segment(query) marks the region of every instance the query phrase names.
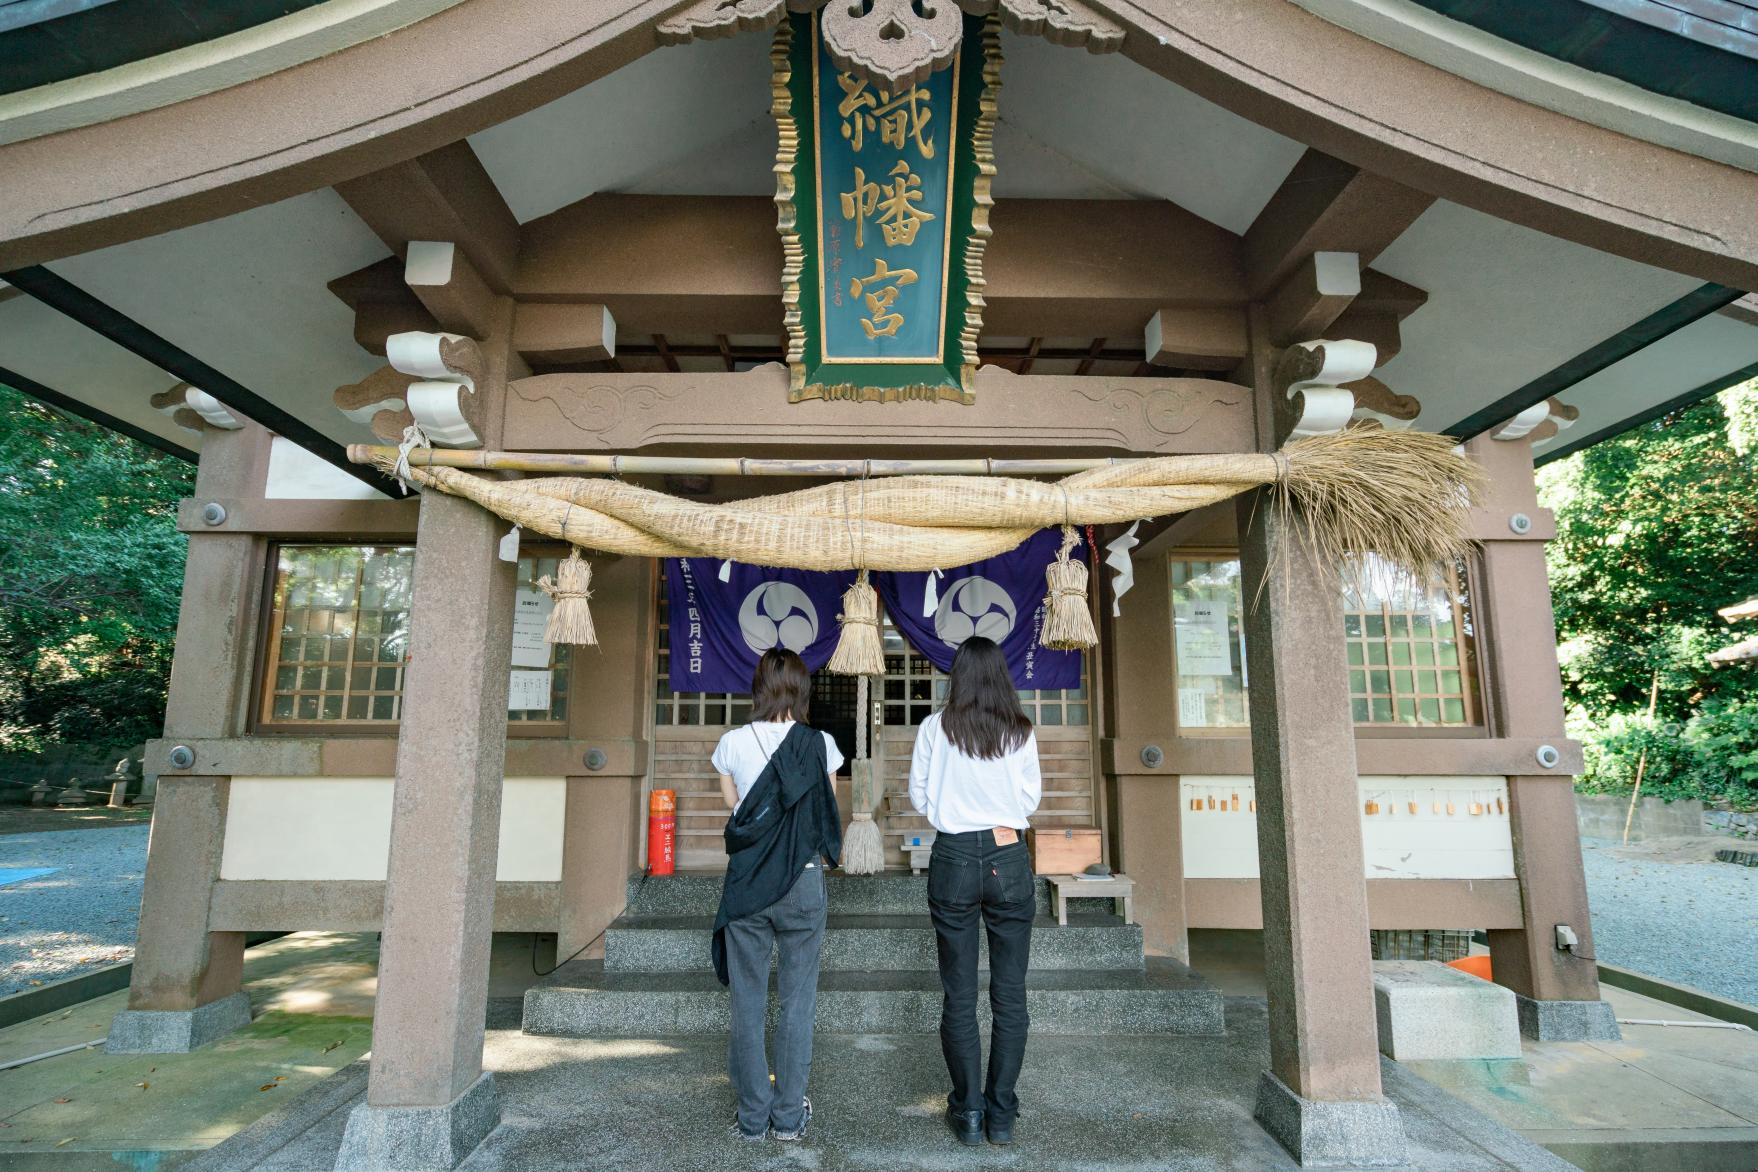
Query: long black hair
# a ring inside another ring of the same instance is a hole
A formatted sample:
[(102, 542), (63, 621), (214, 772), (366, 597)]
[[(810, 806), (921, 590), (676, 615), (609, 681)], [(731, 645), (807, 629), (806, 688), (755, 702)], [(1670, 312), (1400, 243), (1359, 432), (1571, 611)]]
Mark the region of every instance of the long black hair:
[(763, 653), (754, 672), (752, 688), (753, 703), (750, 719), (754, 721), (777, 721), (789, 717), (803, 724), (809, 720), (809, 706), (812, 687), (810, 674), (799, 655), (784, 648), (771, 648)]
[(950, 744), (968, 756), (983, 759), (996, 759), (1021, 747), (1034, 728), (1020, 705), (1003, 651), (992, 639), (973, 635), (960, 646), (952, 666), (947, 704), (941, 722)]

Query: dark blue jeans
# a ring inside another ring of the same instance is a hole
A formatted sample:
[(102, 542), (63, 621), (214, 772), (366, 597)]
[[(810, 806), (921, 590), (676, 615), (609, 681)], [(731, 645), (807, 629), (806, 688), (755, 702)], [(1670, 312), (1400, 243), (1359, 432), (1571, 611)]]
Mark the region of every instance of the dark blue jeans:
[[(731, 998), (731, 1036), (729, 1048), (729, 1072), (738, 1103), (737, 1114), (740, 1129), (747, 1135), (763, 1135), (769, 1128), (790, 1133), (801, 1126), (812, 1053), (817, 983), (826, 913), (825, 873), (821, 865), (813, 864), (800, 875), (786, 895), (764, 910), (729, 923), (726, 932)], [(777, 988), (780, 1004), (774, 1040), (774, 1082), (765, 1046), (765, 1031), (769, 994), (771, 957), (777, 955)]]
[[(996, 1123), (1011, 1124), (1019, 1108), (1014, 1088), (1023, 1060), (1029, 1024), (1025, 985), (1035, 904), (1035, 885), (1026, 846), (1023, 840), (997, 847), (991, 830), (936, 836), (931, 858), (927, 890), (931, 918), (936, 932), (939, 968), (944, 995), (940, 1037), (953, 1088), (947, 1100), (954, 1111), (984, 1110)], [(976, 1020), (980, 932), (988, 934), (992, 1029), (986, 1081), (982, 1081), (981, 1039)]]

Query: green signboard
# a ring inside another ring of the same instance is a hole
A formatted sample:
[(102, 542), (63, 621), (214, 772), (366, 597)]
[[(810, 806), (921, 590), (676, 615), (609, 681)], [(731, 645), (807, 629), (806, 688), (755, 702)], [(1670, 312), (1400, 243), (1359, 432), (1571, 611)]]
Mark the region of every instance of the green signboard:
[(966, 17), (964, 41), (952, 64), (919, 83), (893, 92), (836, 67), (821, 40), (817, 13), (791, 14), (778, 30), (774, 50), (774, 113), (780, 133), (777, 200), (784, 247), (783, 287), (791, 398), (936, 399), (970, 402), (981, 326), (983, 253), (990, 231), (992, 140), (999, 76), (999, 25), (993, 18)]

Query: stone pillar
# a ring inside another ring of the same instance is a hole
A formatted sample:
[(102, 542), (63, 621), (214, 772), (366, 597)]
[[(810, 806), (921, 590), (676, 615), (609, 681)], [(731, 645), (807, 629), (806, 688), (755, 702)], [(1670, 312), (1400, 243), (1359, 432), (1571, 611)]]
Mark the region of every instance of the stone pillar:
[(640, 791), (646, 768), (645, 738), (656, 662), (653, 605), (657, 561), (645, 558), (594, 558), (594, 617), (601, 644), (591, 655), (592, 702), (582, 699), (569, 708), (569, 737), (604, 754), (603, 764), (594, 770), (579, 759), (577, 773), (568, 777), (562, 860), (561, 921), (558, 931), (557, 962), (564, 961), (596, 940), (626, 905), (627, 886), (639, 843)]
[[(128, 1003), (112, 1022), (106, 1049), (121, 1053), (186, 1053), (250, 1021), (249, 999), (240, 989), (244, 933), (208, 931), (209, 898), (219, 877), (230, 777), (172, 774), (172, 746), (241, 735), (252, 675), (264, 570), (264, 541), (246, 533), (190, 532), (175, 654), (168, 692), (165, 740), (150, 746), (145, 767), (159, 777)], [(204, 428), (195, 500), (203, 503), (263, 495), (271, 434), (247, 421), (240, 430)]]
[[(408, 661), (404, 676), (370, 1072), (366, 1100), (350, 1112), (335, 1166), (339, 1169), (451, 1169), (467, 1157), (500, 1120), (493, 1076), (481, 1069), (505, 758), (516, 564), (498, 559), (498, 544), (510, 526), (472, 502), (429, 489), (421, 496), (413, 574)], [(481, 351), (486, 369), (475, 390), (484, 447), (498, 444), (506, 379), (524, 372), (510, 346), (513, 304), (497, 297)]]
[[(1489, 931), (1494, 979), (1515, 992), (1523, 1033), (1538, 1040), (1606, 1040), (1620, 1037), (1613, 1010), (1600, 996), (1590, 920), (1572, 782), (1566, 775), (1509, 776), (1508, 781), (1515, 864), (1522, 894), (1523, 928)], [(1555, 531), (1552, 516), (1537, 505), (1530, 441), (1526, 439), (1500, 441), (1485, 435), (1470, 441), (1466, 450), (1488, 473), (1478, 615), (1487, 670), (1487, 703), (1496, 736), (1565, 747), (1564, 711), (1543, 542)], [(1580, 943), (1569, 952), (1557, 947), (1557, 925), (1571, 926)], [(1528, 518), (1523, 527), (1513, 521), (1517, 514)]]
[(504, 762), (515, 567), (495, 556), (505, 524), (470, 501), (430, 491), (421, 498), (411, 607), (410, 658), (405, 673), (368, 1097), (350, 1114), (337, 1168), (452, 1168), (499, 1122), (493, 1079), (481, 1067)]
[[(1257, 490), (1238, 499), (1252, 750), (1256, 796), (1271, 1062), (1259, 1085), (1257, 1120), (1305, 1165), (1387, 1166), (1405, 1163), (1405, 1138), (1396, 1106), (1382, 1095), (1354, 741), (1341, 613), (1340, 566), (1315, 564), (1298, 553), (1277, 564), (1276, 550), (1301, 546), (1266, 493)], [(1262, 445), (1281, 434), (1279, 394), (1271, 381), (1274, 352), (1263, 342), (1262, 313), (1253, 310), (1253, 371)]]
[(1147, 952), (1188, 962), (1189, 954), (1182, 853), (1182, 822), (1179, 806), (1179, 778), (1164, 767), (1145, 764), (1141, 753), (1151, 745), (1168, 754), (1177, 694), (1169, 657), (1173, 641), (1167, 559), (1161, 552), (1135, 560), (1135, 585), (1124, 600), (1120, 618), (1103, 614), (1105, 690), (1112, 734), (1109, 772), (1112, 789), (1111, 818), (1116, 867), (1136, 882), (1134, 906)]

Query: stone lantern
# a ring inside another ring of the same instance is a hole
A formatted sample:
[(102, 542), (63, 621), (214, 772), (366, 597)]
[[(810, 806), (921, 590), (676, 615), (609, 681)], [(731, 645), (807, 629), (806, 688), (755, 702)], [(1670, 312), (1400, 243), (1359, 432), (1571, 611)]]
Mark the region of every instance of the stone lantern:
[(69, 778), (67, 786), (61, 790), (55, 804), (59, 807), (83, 807), (91, 804), (91, 796), (79, 785), (79, 778)]
[(132, 758), (125, 757), (118, 760), (112, 770), (104, 780), (110, 784), (110, 794), (108, 806), (112, 808), (124, 808), (134, 801), (130, 791), (139, 777), (138, 767)]

